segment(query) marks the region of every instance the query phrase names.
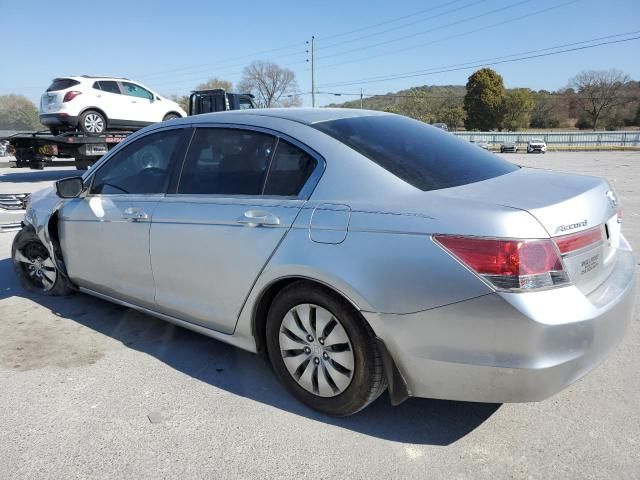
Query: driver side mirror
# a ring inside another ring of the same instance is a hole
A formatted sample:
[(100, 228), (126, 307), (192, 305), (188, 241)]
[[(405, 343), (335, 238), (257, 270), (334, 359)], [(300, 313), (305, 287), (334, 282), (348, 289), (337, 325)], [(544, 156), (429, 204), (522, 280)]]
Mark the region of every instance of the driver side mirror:
[(56, 182), (56, 191), (58, 196), (62, 198), (76, 198), (82, 193), (84, 189), (84, 185), (82, 177), (73, 177), (65, 178), (61, 179)]

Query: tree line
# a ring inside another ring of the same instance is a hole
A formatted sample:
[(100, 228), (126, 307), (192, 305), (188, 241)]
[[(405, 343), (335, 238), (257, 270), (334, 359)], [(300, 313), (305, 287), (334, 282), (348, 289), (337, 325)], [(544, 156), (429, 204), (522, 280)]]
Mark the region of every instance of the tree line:
[[(484, 68), (475, 72), (469, 77), (466, 85), (427, 86), (415, 87), (395, 93), (373, 96), (363, 100), (363, 108), (388, 111), (412, 117), (428, 123), (445, 123), (453, 130), (462, 128), (481, 131), (498, 130), (516, 131), (531, 128), (549, 129), (558, 128), (572, 128), (600, 130), (612, 130), (640, 125), (640, 82), (631, 80), (628, 75), (617, 70), (582, 72), (570, 79), (566, 87), (552, 92), (544, 90), (536, 91), (526, 88), (505, 89), (503, 77), (490, 68)], [(359, 108), (360, 99), (333, 106)]]

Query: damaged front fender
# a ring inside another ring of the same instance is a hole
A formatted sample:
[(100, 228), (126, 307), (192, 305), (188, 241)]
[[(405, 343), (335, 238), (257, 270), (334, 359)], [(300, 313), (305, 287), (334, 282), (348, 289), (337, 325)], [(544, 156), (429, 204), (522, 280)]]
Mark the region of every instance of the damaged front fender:
[(58, 241), (57, 220), (57, 214), (59, 210), (64, 204), (65, 200), (58, 197), (54, 187), (48, 187), (30, 194), (29, 203), (23, 221), (26, 227), (31, 227), (45, 247), (56, 264), (58, 271), (66, 276), (66, 270), (62, 256), (60, 246)]

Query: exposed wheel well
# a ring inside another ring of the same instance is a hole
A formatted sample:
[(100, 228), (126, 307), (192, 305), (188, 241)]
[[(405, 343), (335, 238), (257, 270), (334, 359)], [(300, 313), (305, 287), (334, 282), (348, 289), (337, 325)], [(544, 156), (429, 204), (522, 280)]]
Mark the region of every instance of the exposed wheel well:
[(303, 277), (289, 277), (277, 281), (270, 285), (261, 295), (254, 310), (252, 321), (252, 330), (256, 344), (257, 353), (261, 355), (266, 353), (266, 343), (265, 339), (266, 333), (266, 323), (267, 315), (274, 299), (280, 291), (292, 283), (297, 282), (303, 282), (331, 292), (338, 295), (346, 301), (358, 313), (358, 309), (354, 303), (340, 292), (332, 288), (321, 282)]

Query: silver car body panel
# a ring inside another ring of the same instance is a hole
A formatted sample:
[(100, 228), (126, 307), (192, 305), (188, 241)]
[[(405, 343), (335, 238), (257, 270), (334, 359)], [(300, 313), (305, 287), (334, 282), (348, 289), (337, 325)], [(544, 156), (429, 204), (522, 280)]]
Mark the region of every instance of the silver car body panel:
[[(306, 278), (331, 287), (354, 305), (386, 344), (412, 395), (478, 401), (536, 401), (560, 390), (590, 370), (618, 343), (630, 318), (635, 284), (635, 260), (619, 228), (605, 243), (594, 247), (602, 257), (595, 274), (583, 279), (575, 269), (591, 251), (563, 258), (572, 282), (569, 286), (527, 293), (500, 293), (432, 241), (433, 234), (471, 235), (480, 237), (537, 239), (558, 236), (557, 227), (587, 221), (575, 231), (611, 222), (616, 210), (607, 199), (609, 185), (601, 179), (524, 168), (496, 178), (457, 187), (425, 192), (414, 188), (340, 142), (307, 125), (317, 121), (385, 113), (347, 110), (275, 110), (217, 113), (182, 119), (139, 131), (107, 155), (84, 176), (89, 181), (93, 171), (137, 137), (162, 129), (209, 126), (260, 129), (298, 141), (326, 163), (301, 198), (164, 195), (120, 201), (113, 195), (62, 201), (50, 190), (34, 194), (26, 219), (53, 253), (47, 227), (50, 216), (60, 207), (60, 241), (68, 272), (82, 290), (152, 314), (251, 351), (257, 350), (253, 324), (258, 303), (267, 289), (282, 279)], [(143, 222), (122, 222), (120, 216), (135, 203), (149, 215)], [(247, 211), (270, 214), (279, 221), (258, 226), (244, 222)], [(67, 221), (73, 214), (80, 225)], [(101, 259), (89, 259), (97, 250)]]

